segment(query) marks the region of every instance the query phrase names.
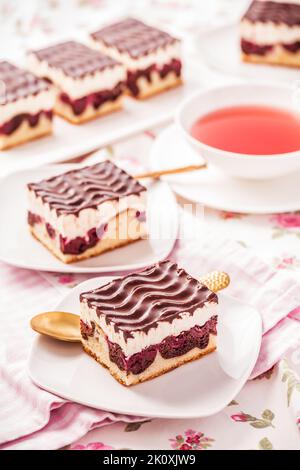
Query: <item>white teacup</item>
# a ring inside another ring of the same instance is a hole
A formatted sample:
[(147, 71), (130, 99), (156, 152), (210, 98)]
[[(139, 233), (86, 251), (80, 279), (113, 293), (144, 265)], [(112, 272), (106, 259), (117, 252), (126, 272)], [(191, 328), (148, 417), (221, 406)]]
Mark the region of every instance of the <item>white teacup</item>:
[(284, 85), (269, 85), (265, 83), (241, 83), (215, 87), (200, 91), (186, 99), (180, 106), (176, 113), (175, 120), (185, 139), (208, 163), (217, 167), (231, 176), (249, 179), (267, 179), (279, 177), (293, 172), (300, 169), (300, 150), (284, 154), (268, 155), (251, 155), (235, 153), (218, 149), (203, 143), (192, 136), (190, 130), (196, 120), (211, 112), (227, 107), (244, 105), (271, 106), (294, 112), (300, 111), (300, 94), (295, 87)]

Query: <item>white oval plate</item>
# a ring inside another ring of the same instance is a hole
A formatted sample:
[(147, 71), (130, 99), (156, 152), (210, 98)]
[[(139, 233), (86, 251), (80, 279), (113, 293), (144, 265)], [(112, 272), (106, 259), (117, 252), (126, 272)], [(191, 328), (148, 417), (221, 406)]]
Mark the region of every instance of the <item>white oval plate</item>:
[[(261, 317), (252, 307), (220, 294), (220, 307), (218, 345), (218, 352), (210, 354), (199, 360), (190, 363), (152, 380), (128, 388), (121, 385), (112, 377), (108, 371), (83, 351), (80, 344), (65, 343), (41, 336), (35, 338), (29, 359), (28, 370), (29, 375), (35, 384), (48, 391), (69, 400), (99, 409), (131, 415), (167, 418), (192, 418), (208, 416), (218, 412), (228, 405), (241, 389), (249, 377), (258, 357), (261, 341)], [(113, 278), (102, 278), (89, 279), (71, 290), (54, 310), (79, 313), (79, 293), (104, 285)]]
[(0, 260), (9, 264), (24, 268), (45, 271), (71, 273), (105, 273), (138, 269), (154, 263), (167, 257), (173, 248), (178, 232), (178, 207), (173, 193), (166, 183), (160, 182), (152, 183), (148, 188), (148, 214), (150, 229), (149, 238), (80, 262), (69, 264), (65, 264), (57, 259), (43, 246), (30, 235), (27, 224), (27, 209), (26, 184), (32, 181), (36, 181), (75, 168), (75, 165), (53, 165), (15, 173), (1, 180), (0, 191), (0, 218), (1, 222), (0, 239)]
[[(300, 209), (299, 184), (300, 172), (274, 179), (262, 180), (257, 181), (233, 178), (211, 166), (207, 169), (184, 174), (163, 177), (164, 180), (169, 182), (173, 190), (179, 195), (193, 202), (200, 203), (216, 209), (241, 213), (254, 214), (283, 213)], [(171, 125), (160, 134), (155, 141), (152, 148), (150, 166), (153, 171), (201, 163), (201, 160), (194, 150), (186, 143), (175, 125)]]
[(124, 109), (100, 118), (79, 125), (73, 125), (55, 115), (53, 135), (49, 136), (0, 152), (0, 175), (7, 174), (13, 172), (72, 159), (131, 136), (155, 126), (171, 121), (175, 110), (178, 104), (197, 89), (204, 86), (205, 81), (192, 62), (187, 61), (184, 66), (184, 81), (183, 85), (160, 94), (147, 100), (141, 101), (126, 97), (124, 101)]
[(198, 35), (194, 40), (195, 55), (211, 67), (218, 71), (231, 75), (254, 80), (265, 80), (273, 84), (277, 81), (280, 82), (287, 82), (290, 84), (299, 80), (299, 70), (295, 68), (279, 66), (247, 63), (243, 62), (240, 57), (239, 29), (239, 25), (235, 23), (229, 25), (223, 26)]

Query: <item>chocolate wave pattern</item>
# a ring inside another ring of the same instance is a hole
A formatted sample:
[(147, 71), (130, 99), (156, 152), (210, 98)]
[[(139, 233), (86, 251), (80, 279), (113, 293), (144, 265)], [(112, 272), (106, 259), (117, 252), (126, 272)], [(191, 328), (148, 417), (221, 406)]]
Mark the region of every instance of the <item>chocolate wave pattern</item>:
[(73, 170), (37, 183), (30, 183), (27, 188), (34, 191), (37, 196), (50, 205), (51, 209), (55, 209), (58, 214), (78, 214), (82, 209), (91, 208), (95, 208), (100, 204), (106, 201), (114, 200), (134, 194), (138, 194), (147, 189), (140, 183), (124, 171), (109, 161), (105, 161), (94, 165), (85, 167), (77, 170)]
[(178, 268), (177, 264), (170, 261), (163, 261), (142, 271), (116, 280), (96, 290), (81, 294), (80, 298), (87, 301), (89, 306), (96, 308), (98, 316), (102, 314), (106, 315), (106, 324), (113, 322), (116, 332), (120, 329), (124, 331), (126, 337), (130, 337), (130, 332), (136, 330), (148, 331), (152, 327), (156, 325), (158, 321), (166, 321), (171, 322), (183, 312), (193, 314), (196, 308), (202, 308), (206, 302), (217, 302), (217, 295), (188, 274), (184, 269)]
[(4, 96), (0, 95), (0, 104), (4, 105), (8, 103), (13, 102), (28, 96), (35, 95), (41, 92), (49, 89), (49, 85), (45, 80), (38, 78), (31, 73), (27, 71), (21, 69), (6, 61), (0, 61), (0, 81), (4, 83), (5, 87), (5, 91)]
[(120, 53), (128, 53), (132, 58), (137, 58), (154, 51), (159, 48), (164, 47), (178, 40), (167, 33), (156, 28), (151, 27), (140, 21), (133, 18), (126, 18), (126, 19), (103, 28), (91, 35), (94, 40), (99, 40), (109, 47), (116, 47)]
[(46, 61), (49, 66), (55, 68), (62, 70), (64, 74), (73, 78), (81, 78), (87, 75), (93, 74), (96, 72), (100, 72), (108, 68), (113, 67), (119, 64), (118, 62), (111, 58), (82, 44), (75, 41), (69, 41), (42, 49), (33, 51), (31, 52), (41, 61)]
[(282, 23), (289, 26), (293, 26), (300, 25), (300, 5), (291, 3), (280, 3), (269, 1), (262, 1), (254, 0), (243, 17), (252, 22), (267, 22), (269, 21), (278, 24)]

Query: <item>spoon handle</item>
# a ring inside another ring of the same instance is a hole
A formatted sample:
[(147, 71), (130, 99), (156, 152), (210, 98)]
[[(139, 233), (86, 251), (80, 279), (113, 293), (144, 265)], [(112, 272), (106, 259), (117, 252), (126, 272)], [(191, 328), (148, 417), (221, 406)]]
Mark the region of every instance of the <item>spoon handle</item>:
[(213, 292), (217, 292), (224, 289), (228, 287), (230, 283), (230, 278), (228, 274), (224, 272), (217, 271), (213, 271), (199, 278), (199, 281), (206, 286)]
[(152, 178), (158, 178), (165, 175), (179, 174), (192, 171), (200, 170), (205, 168), (208, 166), (205, 164), (199, 164), (197, 165), (192, 165), (164, 170), (151, 172), (148, 172), (137, 175), (134, 176), (135, 179)]

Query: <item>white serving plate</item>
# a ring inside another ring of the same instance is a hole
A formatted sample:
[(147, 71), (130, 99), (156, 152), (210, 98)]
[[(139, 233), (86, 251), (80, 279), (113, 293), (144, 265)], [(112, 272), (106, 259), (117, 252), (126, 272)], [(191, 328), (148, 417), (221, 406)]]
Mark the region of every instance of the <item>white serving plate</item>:
[[(35, 337), (28, 364), (28, 373), (35, 384), (48, 391), (69, 400), (99, 409), (125, 414), (143, 416), (167, 418), (192, 418), (208, 416), (221, 411), (239, 392), (249, 377), (257, 359), (261, 342), (261, 317), (252, 307), (223, 295), (219, 295), (220, 303), (218, 351), (181, 367), (150, 381), (127, 388), (121, 385), (111, 376), (107, 370), (82, 351), (81, 344), (65, 343), (39, 336)], [(108, 282), (113, 278), (93, 278), (72, 289), (54, 309), (79, 313), (79, 294)]]
[(159, 261), (167, 257), (173, 248), (178, 232), (178, 209), (175, 197), (166, 183), (157, 181), (148, 186), (148, 201), (149, 235), (148, 239), (142, 240), (83, 261), (66, 265), (58, 260), (43, 246), (31, 236), (28, 229), (26, 217), (27, 211), (26, 184), (79, 167), (69, 164), (65, 165), (59, 164), (14, 173), (2, 179), (0, 187), (0, 218), (1, 222), (0, 239), (0, 260), (9, 264), (24, 268), (43, 271), (71, 273), (98, 273), (133, 270), (141, 268)]
[[(263, 180), (250, 180), (234, 178), (209, 165), (208, 169), (177, 175), (168, 176), (161, 178), (168, 182), (173, 190), (179, 195), (187, 200), (217, 209), (241, 213), (263, 214), (272, 213), (281, 213), (300, 210), (299, 185), (300, 171), (278, 178)], [(188, 165), (201, 163), (201, 158), (183, 138), (180, 131), (175, 125), (171, 125), (159, 134), (152, 147), (150, 161), (151, 170), (155, 171)]]
[(194, 43), (195, 56), (202, 59), (207, 65), (220, 72), (253, 80), (264, 80), (271, 84), (278, 82), (286, 82), (290, 84), (294, 82), (299, 82), (299, 69), (270, 65), (254, 64), (242, 62), (240, 57), (239, 36), (239, 25), (235, 23), (207, 31), (196, 36)]
[(149, 99), (140, 101), (125, 97), (123, 110), (80, 125), (73, 125), (58, 117), (54, 117), (54, 134), (5, 151), (0, 151), (0, 175), (6, 174), (10, 172), (71, 159), (123, 139), (140, 132), (171, 120), (178, 103), (204, 85), (204, 81), (197, 68), (191, 63), (186, 63), (184, 70), (184, 84), (177, 88), (167, 91)]

